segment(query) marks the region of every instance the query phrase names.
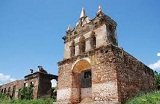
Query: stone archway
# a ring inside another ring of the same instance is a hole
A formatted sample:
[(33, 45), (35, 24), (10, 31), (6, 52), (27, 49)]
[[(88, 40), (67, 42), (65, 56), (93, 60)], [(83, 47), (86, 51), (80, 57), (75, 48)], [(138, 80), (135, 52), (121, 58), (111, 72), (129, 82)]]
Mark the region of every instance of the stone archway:
[(79, 102), (83, 102), (84, 103), (92, 101), (92, 74), (91, 65), (89, 61), (85, 59), (83, 59), (76, 61), (76, 62), (73, 67), (72, 72), (73, 70), (73, 86), (77, 88), (78, 90), (78, 94)]

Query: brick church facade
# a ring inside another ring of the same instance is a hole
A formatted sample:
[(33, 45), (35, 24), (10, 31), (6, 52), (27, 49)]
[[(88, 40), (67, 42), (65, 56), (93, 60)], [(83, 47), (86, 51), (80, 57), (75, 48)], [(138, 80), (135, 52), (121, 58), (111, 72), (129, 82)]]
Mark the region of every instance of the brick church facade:
[(126, 102), (128, 99), (133, 97), (139, 93), (152, 91), (156, 89), (156, 85), (155, 83), (153, 70), (148, 67), (131, 55), (118, 46), (118, 41), (116, 35), (116, 29), (117, 23), (103, 12), (101, 7), (99, 7), (94, 19), (90, 19), (86, 14), (83, 7), (79, 20), (73, 30), (70, 25), (66, 32), (66, 36), (63, 37), (64, 43), (64, 59), (58, 63), (59, 67), (58, 79), (57, 102), (59, 104), (75, 104), (80, 103), (109, 104), (117, 104)]

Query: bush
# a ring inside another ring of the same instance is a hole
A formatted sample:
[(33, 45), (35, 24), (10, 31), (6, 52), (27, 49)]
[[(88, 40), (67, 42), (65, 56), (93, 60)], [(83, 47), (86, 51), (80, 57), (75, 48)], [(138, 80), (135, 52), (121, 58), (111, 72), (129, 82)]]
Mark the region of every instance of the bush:
[(29, 99), (27, 100), (33, 99), (33, 91), (34, 85), (29, 86), (31, 87), (25, 87), (21, 90), (20, 91), (21, 99)]
[(160, 104), (160, 91), (155, 91), (157, 92), (144, 94), (140, 96), (138, 96), (126, 102), (126, 104)]
[(8, 99), (6, 95), (4, 94), (0, 94), (0, 100)]
[(54, 101), (55, 103), (55, 99), (50, 98), (46, 99), (33, 99), (29, 100), (25, 99), (21, 100), (22, 99), (13, 99), (13, 100), (8, 98), (5, 94), (0, 94), (0, 104), (53, 104)]
[(50, 98), (48, 99), (39, 99), (35, 100), (37, 99), (28, 100), (24, 99), (22, 100), (18, 99), (10, 100), (0, 100), (0, 104), (53, 104), (54, 100)]
[(159, 73), (156, 71), (154, 71), (155, 81), (156, 79), (156, 84), (158, 85), (158, 89), (160, 89), (160, 73)]

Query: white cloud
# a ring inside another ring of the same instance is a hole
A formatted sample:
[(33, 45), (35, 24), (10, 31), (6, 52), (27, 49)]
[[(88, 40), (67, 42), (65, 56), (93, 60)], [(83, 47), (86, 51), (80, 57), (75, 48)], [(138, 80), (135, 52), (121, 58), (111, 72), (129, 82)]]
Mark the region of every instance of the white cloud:
[(160, 56), (160, 53), (157, 53), (157, 56)]
[(2, 73), (0, 73), (0, 85), (5, 84), (16, 80), (13, 78), (12, 79), (10, 75), (5, 75)]
[(57, 82), (55, 79), (51, 80), (52, 86), (52, 87), (56, 87), (57, 86)]
[[(157, 61), (157, 62), (149, 65), (150, 68), (159, 72), (160, 72), (160, 60)], [(158, 54), (157, 53), (157, 55), (158, 55)]]

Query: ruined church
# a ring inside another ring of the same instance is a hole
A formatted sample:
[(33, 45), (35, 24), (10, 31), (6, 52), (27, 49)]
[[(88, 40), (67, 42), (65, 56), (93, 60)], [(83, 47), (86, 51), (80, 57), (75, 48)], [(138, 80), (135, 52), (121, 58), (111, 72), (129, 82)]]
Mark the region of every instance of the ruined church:
[(133, 97), (140, 93), (146, 93), (144, 92), (155, 91), (156, 87), (153, 70), (148, 67), (131, 55), (118, 46), (117, 34), (116, 31), (117, 23), (112, 19), (104, 13), (101, 7), (99, 7), (97, 12), (95, 18), (91, 19), (86, 15), (84, 8), (82, 9), (79, 20), (76, 25), (73, 29), (69, 26), (66, 32), (66, 34), (63, 38), (64, 42), (64, 59), (58, 63), (59, 69), (58, 76), (47, 73), (41, 66), (38, 67), (39, 71), (33, 72), (33, 70), (27, 75), (23, 79), (8, 83), (0, 86), (0, 93), (8, 94), (14, 98), (21, 98), (20, 90), (31, 85), (34, 85), (33, 98), (45, 98), (51, 96), (51, 80), (58, 78), (57, 93), (57, 100), (56, 104), (79, 104), (77, 103), (86, 104), (121, 104), (125, 103), (128, 99)]
[(156, 89), (156, 85), (155, 83), (153, 70), (148, 67), (127, 52), (123, 50), (123, 48), (118, 46), (117, 34), (116, 31), (117, 23), (112, 19), (104, 13), (101, 7), (99, 7), (97, 12), (95, 18), (91, 19), (86, 15), (84, 8), (82, 8), (79, 20), (74, 28), (68, 27), (66, 34), (63, 38), (64, 42), (64, 59), (58, 63), (59, 67), (58, 79), (57, 102), (57, 104), (76, 104), (80, 103), (87, 104), (85, 103), (102, 104), (118, 104), (126, 102), (126, 100), (135, 96), (140, 93), (152, 91)]
[(38, 66), (38, 71), (33, 72), (33, 69), (30, 69), (30, 73), (25, 76), (24, 75), (24, 79), (22, 79), (11, 82), (1, 85), (0, 86), (0, 94), (5, 94), (12, 99), (23, 99), (24, 97), (24, 95), (20, 93), (25, 87), (28, 88), (32, 86), (33, 90), (32, 94), (33, 96), (31, 97), (35, 99), (42, 98), (50, 98), (52, 96), (51, 81), (53, 79), (57, 80), (57, 78), (58, 76), (51, 74), (48, 73), (42, 66)]

